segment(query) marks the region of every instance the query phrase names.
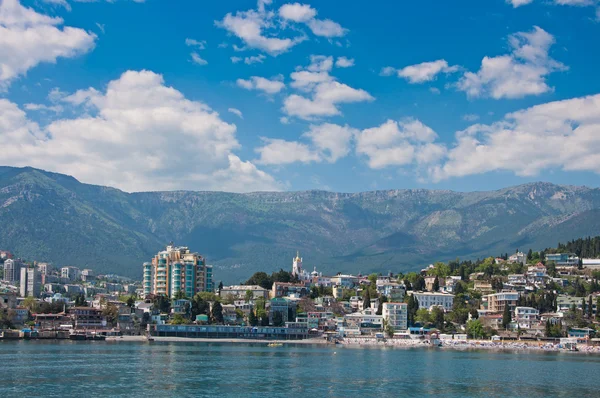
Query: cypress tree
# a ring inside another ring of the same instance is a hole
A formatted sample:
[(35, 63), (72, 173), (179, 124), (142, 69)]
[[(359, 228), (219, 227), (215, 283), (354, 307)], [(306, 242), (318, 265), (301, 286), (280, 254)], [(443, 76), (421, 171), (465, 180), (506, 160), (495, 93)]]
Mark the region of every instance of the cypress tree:
[(370, 307), (371, 301), (370, 293), (368, 289), (368, 287), (365, 291), (364, 297), (363, 300), (363, 309), (371, 308)]
[(434, 292), (438, 292), (440, 287), (440, 284), (438, 276), (436, 276), (434, 280), (433, 286), (433, 290)]
[(508, 325), (511, 323), (512, 319), (510, 308), (510, 306), (506, 303), (504, 308), (502, 320), (502, 325), (504, 329), (507, 329)]

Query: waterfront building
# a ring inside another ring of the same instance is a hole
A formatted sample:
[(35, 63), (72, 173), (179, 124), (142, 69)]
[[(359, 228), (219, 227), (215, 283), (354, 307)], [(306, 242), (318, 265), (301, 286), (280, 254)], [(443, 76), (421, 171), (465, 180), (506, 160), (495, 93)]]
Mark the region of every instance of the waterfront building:
[(7, 282), (12, 283), (19, 281), (20, 277), (20, 270), (23, 265), (20, 259), (15, 259), (9, 258), (4, 261), (4, 273), (3, 280)]
[(332, 285), (338, 286), (337, 285), (341, 286), (346, 289), (351, 289), (359, 285), (359, 277), (351, 275), (346, 275), (340, 274), (330, 278)]
[(165, 250), (160, 252), (149, 262), (143, 264), (143, 287), (145, 295), (153, 294), (158, 295), (164, 295), (172, 297), (182, 291), (186, 297), (193, 297), (197, 292), (209, 291), (213, 291), (212, 272), (212, 266), (206, 264), (205, 258), (196, 252), (191, 252), (188, 247), (176, 247), (171, 243)]
[(600, 269), (600, 259), (582, 259), (582, 264), (583, 268), (592, 269), (592, 270), (596, 270)]
[(519, 297), (519, 293), (515, 291), (509, 291), (500, 293), (490, 294), (483, 297), (487, 299), (487, 307), (488, 311), (500, 313), (503, 312), (506, 305), (509, 305), (510, 310), (513, 311), (517, 305), (517, 302)]
[(273, 324), (274, 316), (275, 313), (280, 313), (281, 315), (282, 322), (286, 322), (294, 320), (296, 316), (297, 306), (295, 302), (284, 298), (277, 297), (270, 300), (269, 319), (270, 324)]
[(39, 297), (41, 292), (41, 275), (37, 268), (29, 267), (23, 267), (20, 271), (20, 293), (21, 297)]
[(406, 303), (394, 302), (383, 303), (383, 308), (382, 315), (388, 325), (395, 331), (402, 330), (406, 330), (408, 327), (408, 320), (407, 318), (408, 308)]
[(445, 293), (431, 292), (414, 292), (413, 296), (418, 302), (420, 308), (424, 308), (430, 310), (432, 306), (437, 306), (442, 308), (446, 311), (451, 311), (453, 306), (454, 295)]
[(231, 295), (235, 299), (244, 299), (249, 290), (252, 294), (252, 299), (264, 298), (268, 300), (269, 294), (269, 290), (265, 289), (260, 286), (256, 285), (233, 285), (231, 286), (225, 286), (220, 290), (219, 295), (220, 297), (225, 298)]
[(80, 329), (101, 328), (106, 326), (106, 321), (102, 314), (102, 310), (98, 308), (86, 307), (72, 307), (69, 312), (71, 318), (75, 329)]
[(530, 307), (515, 307), (515, 318), (514, 320), (520, 329), (530, 329), (534, 325), (540, 323), (540, 314), (538, 310), (534, 308)]

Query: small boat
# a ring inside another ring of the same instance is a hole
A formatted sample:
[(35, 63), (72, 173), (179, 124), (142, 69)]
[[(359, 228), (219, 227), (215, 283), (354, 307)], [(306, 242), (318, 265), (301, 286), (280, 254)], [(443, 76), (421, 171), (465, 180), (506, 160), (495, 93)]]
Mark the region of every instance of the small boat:
[(281, 343), (270, 343), (269, 342), (268, 347), (280, 347), (284, 345)]

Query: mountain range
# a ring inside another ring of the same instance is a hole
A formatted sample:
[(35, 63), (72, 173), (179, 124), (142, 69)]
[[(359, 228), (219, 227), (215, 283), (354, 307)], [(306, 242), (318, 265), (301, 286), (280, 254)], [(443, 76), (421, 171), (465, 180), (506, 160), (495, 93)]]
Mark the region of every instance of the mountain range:
[(289, 269), (297, 250), (304, 259), (304, 268), (316, 268), (325, 274), (415, 271), (432, 262), (482, 257), (531, 248), (535, 250), (555, 246), (557, 242), (590, 235), (600, 235), (600, 189), (539, 183), (534, 183), (486, 192), (459, 192), (421, 189), (342, 193), (320, 191), (235, 193), (178, 191), (127, 193), (114, 188), (84, 184), (69, 176), (30, 168), (0, 167), (0, 249), (7, 249), (28, 260), (49, 261), (58, 266), (69, 265), (95, 269), (98, 273), (112, 273), (141, 278), (141, 264), (171, 241), (202, 253), (215, 268), (215, 279), (237, 284), (256, 271), (270, 272), (280, 268)]

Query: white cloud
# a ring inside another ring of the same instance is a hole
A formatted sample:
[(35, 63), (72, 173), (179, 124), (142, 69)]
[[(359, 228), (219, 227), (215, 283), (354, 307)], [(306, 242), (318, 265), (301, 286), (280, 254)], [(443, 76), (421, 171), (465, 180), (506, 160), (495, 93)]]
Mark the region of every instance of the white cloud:
[(67, 0), (43, 0), (44, 3), (64, 7), (67, 11), (71, 11), (71, 7)]
[(199, 50), (204, 50), (206, 47), (206, 43), (208, 43), (204, 40), (200, 41), (194, 39), (188, 38), (186, 38), (185, 41), (186, 46), (195, 47)]
[(238, 86), (247, 90), (255, 90), (262, 91), (267, 94), (275, 94), (279, 92), (285, 88), (285, 84), (281, 81), (281, 77), (277, 77), (273, 79), (268, 79), (263, 77), (253, 76), (249, 80), (239, 79), (236, 82)]
[(104, 34), (105, 32), (105, 24), (96, 23), (96, 25), (100, 31)]
[(93, 89), (81, 90), (78, 101), (89, 108), (79, 116), (56, 120), (43, 127), (27, 119), (26, 115), (16, 104), (0, 98), (0, 145), (3, 149), (3, 164), (15, 166), (31, 166), (73, 175), (85, 182), (118, 187), (127, 191), (170, 190), (180, 189), (249, 191), (281, 189), (273, 177), (258, 169), (250, 162), (243, 161), (233, 153), (241, 147), (236, 138), (236, 126), (220, 119), (219, 115), (203, 103), (186, 99), (182, 93), (165, 85), (162, 76), (148, 71), (128, 71), (116, 80), (110, 82), (104, 92)]
[(340, 37), (344, 36), (348, 32), (341, 25), (329, 19), (321, 20), (317, 19), (313, 19), (307, 22), (308, 26), (315, 35), (329, 38)]
[(467, 114), (463, 115), (462, 119), (466, 121), (473, 122), (479, 119), (479, 116), (475, 114)]
[(23, 7), (18, 0), (3, 0), (0, 4), (0, 90), (7, 88), (11, 81), (42, 62), (55, 63), (59, 57), (72, 58), (89, 51), (94, 48), (96, 37), (93, 33), (89, 33), (82, 29), (70, 27), (58, 28), (64, 23), (61, 18), (47, 16), (36, 12), (30, 8)]
[(191, 55), (192, 62), (199, 65), (207, 65), (208, 63), (205, 59), (201, 58), (198, 53), (194, 52), (192, 52)]
[(246, 57), (244, 59), (244, 63), (250, 65), (256, 63), (263, 63), (266, 58), (266, 56), (260, 54), (256, 56), (252, 56)]
[(438, 88), (434, 87), (430, 87), (429, 90), (432, 94), (436, 94), (437, 95), (441, 94), (441, 92)]
[(239, 118), (243, 119), (243, 115), (241, 111), (239, 109), (233, 108), (228, 108), (228, 112), (232, 113), (239, 117)]
[(264, 145), (254, 150), (261, 156), (257, 162), (257, 163), (267, 165), (284, 165), (298, 162), (305, 163), (316, 162), (320, 160), (318, 154), (314, 152), (305, 144), (294, 141), (287, 141), (280, 139), (273, 139), (263, 138)]
[(505, 98), (519, 98), (529, 95), (538, 95), (553, 90), (546, 84), (546, 76), (553, 72), (568, 69), (561, 63), (556, 61), (549, 56), (548, 52), (554, 41), (554, 37), (542, 29), (536, 26), (532, 32), (520, 32), (509, 37), (509, 42), (513, 50), (511, 54), (493, 57), (484, 57), (480, 70), (476, 73), (466, 72), (456, 85), (458, 89), (466, 92), (469, 97), (482, 97), (489, 96), (496, 99)]
[(60, 105), (52, 105), (50, 106), (43, 104), (28, 103), (24, 105), (24, 109), (31, 111), (36, 111), (60, 113), (63, 112), (64, 108)]
[(427, 165), (437, 162), (442, 158), (446, 150), (443, 146), (433, 143), (438, 136), (432, 129), (415, 119), (406, 119), (400, 122), (389, 120), (380, 126), (363, 130), (356, 135), (356, 154), (367, 156), (369, 168), (379, 169), (391, 166), (404, 166), (412, 164)]
[(309, 97), (293, 94), (287, 97), (284, 101), (283, 111), (289, 116), (294, 116), (308, 120), (328, 116), (332, 116), (342, 114), (337, 105), (344, 103), (371, 101), (375, 99), (365, 90), (353, 88), (345, 84), (337, 82), (329, 73), (333, 66), (333, 58), (313, 55), (311, 59), (311, 63), (306, 70), (299, 70), (291, 74), (292, 82), (290, 86), (307, 93), (311, 96)]
[(284, 19), (290, 20), (299, 23), (303, 23), (307, 22), (315, 17), (317, 13), (317, 11), (307, 4), (294, 3), (292, 4), (285, 4), (279, 8), (279, 16)]
[(239, 11), (234, 14), (229, 12), (221, 21), (214, 21), (217, 26), (223, 28), (243, 41), (246, 48), (258, 49), (275, 56), (288, 51), (296, 45), (307, 39), (305, 34), (299, 35), (295, 32), (293, 37), (280, 37), (284, 30), (299, 32), (295, 24), (305, 24), (315, 36), (325, 37), (329, 39), (343, 36), (348, 32), (340, 24), (328, 19), (316, 19), (317, 11), (309, 5), (297, 3), (283, 4), (277, 12), (268, 10), (266, 6), (271, 4), (271, 1), (259, 0), (256, 10)]
[(232, 63), (236, 64), (242, 61), (244, 59), (241, 57), (240, 57), (233, 56), (229, 58), (231, 59)]
[(514, 8), (529, 4), (534, 1), (532, 0), (505, 0), (508, 2), (506, 3), (512, 4)]
[(354, 59), (350, 59), (342, 56), (343, 57), (338, 57), (336, 61), (335, 66), (339, 68), (346, 68), (354, 66)]
[(446, 60), (441, 59), (430, 62), (425, 62), (418, 64), (405, 67), (401, 69), (397, 69), (392, 67), (383, 67), (379, 75), (386, 76), (392, 76), (395, 72), (398, 76), (407, 80), (412, 84), (422, 83), (434, 80), (439, 73), (452, 73), (459, 70), (459, 66), (449, 66)]
[(276, 165), (289, 164), (298, 162), (302, 163), (321, 162), (325, 161), (330, 163), (334, 163), (341, 158), (347, 156), (350, 151), (351, 140), (358, 131), (346, 125), (343, 126), (327, 123), (319, 125), (310, 125), (309, 130), (301, 136), (309, 140), (309, 144), (302, 143), (295, 141), (288, 141), (280, 139), (274, 139), (262, 138), (264, 145), (254, 150), (261, 156), (257, 163), (263, 164)]
[(347, 125), (343, 126), (329, 123), (324, 123), (320, 125), (310, 125), (309, 130), (303, 136), (311, 140), (314, 147), (315, 147), (321, 158), (331, 163), (335, 163), (339, 159), (347, 156), (350, 150), (351, 139), (359, 131), (352, 128)]
[(591, 96), (571, 99), (539, 105), (506, 115), (503, 120), (490, 125), (476, 124), (463, 131), (456, 132), (456, 143), (449, 152), (445, 164), (436, 168), (432, 175), (433, 180), (438, 181), (444, 179), (501, 170), (513, 172), (521, 176), (534, 176), (546, 169), (561, 169), (567, 171), (590, 171), (600, 174), (600, 105), (600, 94)]
[[(292, 39), (266, 36), (264, 30), (273, 27), (272, 19), (273, 17), (272, 13), (265, 11), (263, 2), (259, 6), (259, 11), (252, 10), (237, 12), (234, 14), (229, 13), (224, 17), (222, 21), (216, 21), (216, 25), (225, 29), (242, 40), (247, 47), (262, 50), (273, 56), (278, 55), (287, 51), (305, 39), (302, 35)], [(262, 4), (262, 12), (260, 6)]]

